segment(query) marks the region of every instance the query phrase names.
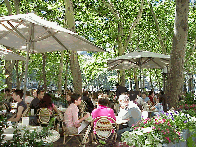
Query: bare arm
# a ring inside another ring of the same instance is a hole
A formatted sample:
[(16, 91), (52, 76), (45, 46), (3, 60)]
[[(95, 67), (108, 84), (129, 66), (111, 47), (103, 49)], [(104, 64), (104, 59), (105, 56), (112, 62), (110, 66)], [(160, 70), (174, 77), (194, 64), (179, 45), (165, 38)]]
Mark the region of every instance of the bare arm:
[(54, 111), (58, 114), (60, 119), (63, 120), (63, 116), (61, 112), (60, 113), (60, 109), (59, 111), (55, 105), (53, 107)]
[(19, 121), (22, 115), (22, 110), (23, 112), (24, 107), (20, 106), (18, 108), (18, 113), (16, 114), (16, 118), (14, 118), (14, 116), (9, 119), (8, 121), (16, 122)]

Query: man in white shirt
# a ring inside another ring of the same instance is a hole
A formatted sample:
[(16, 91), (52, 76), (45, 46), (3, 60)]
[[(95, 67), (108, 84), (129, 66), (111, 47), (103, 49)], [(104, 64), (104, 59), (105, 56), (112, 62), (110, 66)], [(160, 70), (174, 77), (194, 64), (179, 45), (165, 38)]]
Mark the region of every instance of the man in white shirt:
[(127, 120), (128, 120), (128, 121), (126, 125), (120, 125), (119, 128), (118, 132), (119, 138), (121, 134), (126, 131), (130, 131), (132, 125), (137, 123), (140, 119), (141, 121), (141, 112), (138, 106), (133, 101), (129, 101), (129, 97), (126, 95), (120, 95), (119, 98), (120, 110), (118, 114), (118, 119)]

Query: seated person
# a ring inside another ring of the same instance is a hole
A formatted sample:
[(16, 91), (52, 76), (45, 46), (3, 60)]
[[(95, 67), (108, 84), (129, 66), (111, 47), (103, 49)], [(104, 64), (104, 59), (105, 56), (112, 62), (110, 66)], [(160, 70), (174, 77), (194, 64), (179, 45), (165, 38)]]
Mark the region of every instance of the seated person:
[(119, 127), (118, 134), (119, 138), (121, 134), (126, 131), (130, 131), (131, 128), (133, 124), (136, 124), (140, 119), (141, 121), (141, 112), (138, 106), (133, 101), (129, 101), (129, 97), (126, 95), (120, 95), (119, 98), (120, 110), (118, 114), (118, 119), (127, 120), (128, 120), (128, 123), (125, 125), (120, 125)]
[(30, 91), (26, 91), (25, 102), (28, 106), (34, 98), (32, 96), (31, 98)]
[(163, 111), (161, 107), (162, 106), (163, 108), (162, 103), (161, 99), (162, 100), (161, 98), (157, 98), (156, 101), (155, 105), (151, 107), (151, 110), (155, 110), (156, 109), (158, 111)]
[(152, 106), (153, 104), (154, 106), (154, 91), (150, 91), (149, 94), (149, 96), (148, 96), (150, 100)]
[(38, 109), (40, 108), (39, 105), (40, 100), (43, 99), (44, 95), (44, 91), (45, 93), (44, 89), (38, 89), (37, 92), (37, 97), (32, 100), (30, 105), (30, 109), (34, 109), (34, 114), (36, 114)]
[(84, 120), (90, 116), (90, 114), (89, 113), (85, 115), (85, 116), (80, 119), (78, 119), (78, 114), (79, 110), (77, 106), (81, 104), (81, 96), (78, 94), (75, 93), (71, 95), (71, 103), (64, 114), (64, 122), (67, 127), (69, 135), (70, 134), (78, 134), (78, 128), (80, 127), (80, 123)]
[(149, 99), (150, 98), (146, 96), (146, 92), (143, 92), (142, 95), (142, 97), (138, 97), (137, 102), (139, 104), (143, 106), (145, 102), (149, 104), (151, 103)]
[[(107, 97), (101, 97), (103, 96), (99, 97), (98, 102), (98, 107), (92, 111), (92, 118), (94, 119), (101, 116), (105, 116), (110, 117), (114, 119), (116, 122), (116, 116), (115, 118), (114, 110), (106, 106), (110, 105), (109, 104), (109, 101)], [(95, 126), (96, 122), (96, 120), (94, 123)], [(95, 131), (94, 133), (96, 133)]]
[[(39, 104), (39, 108), (47, 108), (52, 111), (54, 110), (56, 113), (61, 114), (59, 110), (57, 108), (52, 102), (51, 95), (47, 93), (46, 93), (44, 97), (42, 97), (44, 98), (40, 100)], [(63, 119), (62, 117), (61, 119)]]
[(85, 101), (87, 105), (86, 108), (87, 106), (87, 112), (91, 113), (94, 108), (94, 106), (91, 100), (92, 99), (88, 97), (88, 91), (85, 91), (83, 94), (83, 101)]
[(165, 95), (163, 91), (160, 91), (159, 98), (159, 100), (162, 104), (164, 113), (165, 111), (166, 113), (168, 109), (167, 108), (167, 100)]
[(20, 120), (23, 113), (27, 108), (27, 106), (23, 100), (22, 99), (23, 95), (23, 91), (21, 90), (16, 90), (13, 92), (13, 96), (12, 96), (14, 100), (18, 102), (17, 110), (16, 115), (14, 115), (9, 119), (8, 120), (8, 121), (17, 122)]

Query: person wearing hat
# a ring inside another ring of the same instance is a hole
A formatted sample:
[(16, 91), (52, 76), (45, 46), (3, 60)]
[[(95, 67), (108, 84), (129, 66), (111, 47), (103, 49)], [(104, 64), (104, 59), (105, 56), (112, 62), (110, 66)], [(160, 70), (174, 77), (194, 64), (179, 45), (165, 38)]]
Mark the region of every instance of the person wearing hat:
[(128, 120), (127, 124), (121, 125), (120, 124), (119, 129), (117, 133), (118, 133), (118, 138), (120, 137), (123, 132), (128, 131), (132, 131), (130, 130), (132, 126), (132, 125), (137, 123), (140, 119), (141, 121), (141, 112), (138, 106), (133, 101), (129, 101), (129, 96), (127, 95), (120, 95), (119, 98), (120, 110), (118, 114), (118, 118), (124, 120)]

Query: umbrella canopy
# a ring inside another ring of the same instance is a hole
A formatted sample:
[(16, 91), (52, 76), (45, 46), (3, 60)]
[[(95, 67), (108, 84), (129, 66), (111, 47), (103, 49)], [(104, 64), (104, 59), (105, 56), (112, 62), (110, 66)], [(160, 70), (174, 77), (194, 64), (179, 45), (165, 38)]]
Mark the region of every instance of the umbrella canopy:
[(91, 51), (104, 52), (104, 50), (92, 44), (92, 43), (85, 39), (79, 36), (75, 33), (62, 27), (57, 25), (56, 23), (47, 21), (38, 16), (33, 13), (28, 13), (30, 14), (22, 14), (10, 16), (0, 17), (0, 44), (22, 50), (26, 50), (27, 52), (25, 71), (24, 88), (24, 97), (26, 93), (27, 79), (27, 73), (29, 57), (29, 52), (36, 52), (40, 53), (56, 51), (70, 50), (77, 51)]
[(26, 59), (23, 57), (19, 55), (14, 53), (10, 50), (2, 48), (0, 48), (0, 58), (4, 60), (21, 60), (25, 61)]
[(31, 42), (30, 47), (30, 52), (36, 52), (40, 53), (56, 51), (70, 50), (79, 51), (94, 51), (103, 52), (104, 50), (92, 44), (92, 43), (85, 39), (79, 36), (75, 33), (60, 26), (53, 22), (47, 21), (38, 16), (33, 13), (28, 13), (30, 14), (23, 14), (1, 17), (0, 18), (0, 44), (22, 50), (26, 50), (26, 44)]
[(107, 60), (108, 68), (109, 69), (128, 69), (136, 67), (141, 68), (158, 68), (162, 69), (167, 66), (169, 65), (170, 61), (170, 55), (167, 55), (155, 53), (147, 51), (137, 51), (124, 55), (111, 59)]

